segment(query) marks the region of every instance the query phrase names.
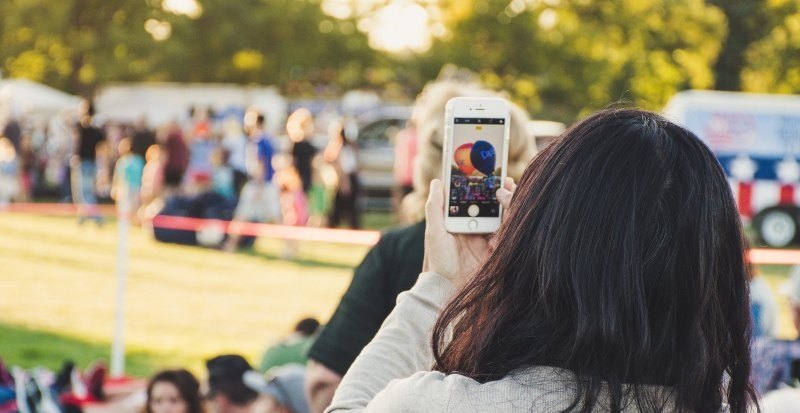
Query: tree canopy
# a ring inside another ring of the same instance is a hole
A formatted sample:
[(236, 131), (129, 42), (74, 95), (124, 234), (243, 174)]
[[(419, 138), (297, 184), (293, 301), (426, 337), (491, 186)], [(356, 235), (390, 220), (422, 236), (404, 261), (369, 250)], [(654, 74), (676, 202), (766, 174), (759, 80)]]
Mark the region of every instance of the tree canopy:
[(289, 96), (336, 96), (351, 88), (373, 88), (391, 97), (413, 97), (426, 82), (436, 77), (443, 66), (450, 63), (473, 71), (490, 87), (508, 90), (513, 99), (527, 107), (535, 117), (572, 121), (578, 116), (621, 100), (657, 110), (677, 91), (694, 87), (797, 94), (800, 87), (800, 0), (441, 0), (416, 0), (429, 14), (434, 36), (430, 50), (399, 55), (371, 49), (365, 21), (392, 0), (334, 0), (352, 6), (353, 14), (335, 17), (326, 13), (320, 0), (197, 0), (198, 13), (180, 13), (165, 7), (166, 0), (6, 0), (0, 3), (0, 69), (5, 77), (26, 77), (75, 93), (88, 94), (110, 81), (220, 82), (274, 84)]

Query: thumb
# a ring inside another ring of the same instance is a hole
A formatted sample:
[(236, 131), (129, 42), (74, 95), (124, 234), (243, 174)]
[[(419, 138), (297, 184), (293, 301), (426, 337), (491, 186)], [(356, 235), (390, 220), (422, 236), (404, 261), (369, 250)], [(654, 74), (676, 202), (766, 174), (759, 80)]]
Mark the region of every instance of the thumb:
[(443, 226), (443, 196), (442, 181), (438, 179), (433, 179), (430, 184), (429, 193), (425, 208), (426, 220), (431, 227), (438, 226)]

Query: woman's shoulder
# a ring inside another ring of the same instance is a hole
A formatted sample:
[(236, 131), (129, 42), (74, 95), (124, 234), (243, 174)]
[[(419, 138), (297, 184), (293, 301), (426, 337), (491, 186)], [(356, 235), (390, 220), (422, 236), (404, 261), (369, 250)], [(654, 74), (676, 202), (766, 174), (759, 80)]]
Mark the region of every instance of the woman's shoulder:
[(545, 366), (512, 373), (496, 381), (480, 382), (460, 374), (446, 374), (437, 371), (419, 372), (406, 378), (392, 381), (374, 400), (382, 405), (413, 407), (415, 411), (446, 412), (481, 412), (486, 411), (505, 412), (528, 411), (547, 411), (566, 408), (570, 403), (570, 382), (561, 380), (562, 376), (559, 372)]

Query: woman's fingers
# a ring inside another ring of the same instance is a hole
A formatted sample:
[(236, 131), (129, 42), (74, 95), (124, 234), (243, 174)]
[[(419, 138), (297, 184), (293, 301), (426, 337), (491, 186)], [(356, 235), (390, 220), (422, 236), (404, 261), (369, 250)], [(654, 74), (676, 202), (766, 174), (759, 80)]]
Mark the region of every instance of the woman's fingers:
[(504, 188), (497, 189), (496, 196), (498, 201), (502, 207), (506, 209), (510, 207), (511, 200), (513, 193), (508, 190)]
[(513, 178), (510, 177), (506, 177), (503, 182), (503, 188), (504, 188), (513, 193), (516, 189), (517, 186)]
[(503, 183), (503, 187), (498, 189), (496, 192), (497, 199), (503, 208), (509, 208), (513, 194), (516, 189), (516, 185), (511, 177), (506, 177)]

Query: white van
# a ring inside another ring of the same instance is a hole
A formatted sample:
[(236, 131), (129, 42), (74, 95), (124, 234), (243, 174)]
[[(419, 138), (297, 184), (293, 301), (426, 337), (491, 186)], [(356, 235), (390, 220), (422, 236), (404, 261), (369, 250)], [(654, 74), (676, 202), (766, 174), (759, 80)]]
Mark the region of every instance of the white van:
[(664, 110), (665, 115), (698, 135), (715, 153), (727, 175), (743, 221), (751, 224), (762, 242), (772, 247), (782, 247), (798, 241), (800, 212), (800, 96), (692, 90), (678, 93), (668, 103)]

